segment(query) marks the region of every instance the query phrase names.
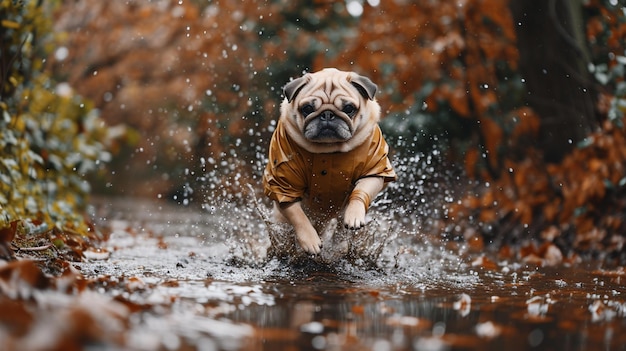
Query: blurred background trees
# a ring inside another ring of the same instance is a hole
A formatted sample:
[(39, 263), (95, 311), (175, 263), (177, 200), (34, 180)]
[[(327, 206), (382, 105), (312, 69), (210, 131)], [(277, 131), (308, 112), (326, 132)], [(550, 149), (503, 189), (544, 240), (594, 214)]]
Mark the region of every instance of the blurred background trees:
[[(333, 66), (370, 75), (381, 87), (379, 98), (387, 116), (383, 124), (390, 137), (402, 136), (413, 149), (424, 150), (436, 144), (465, 161), (471, 174), (486, 173), (496, 177), (502, 168), (505, 155), (523, 157), (527, 145), (538, 145), (549, 161), (557, 161), (597, 126), (607, 111), (598, 111), (598, 82), (588, 68), (601, 57), (591, 55), (602, 42), (589, 42), (587, 24), (600, 19), (601, 25), (616, 26), (616, 19), (603, 19), (602, 11), (620, 16), (621, 7), (608, 1), (574, 2), (559, 0), (529, 2), (518, 0), (413, 1), (281, 2), (198, 1), (116, 2), (108, 3), (87, 0), (65, 3), (57, 13), (55, 29), (67, 34), (51, 60), (53, 72), (95, 102), (110, 125), (124, 125), (131, 131), (107, 181), (102, 181), (115, 193), (161, 194), (165, 196), (207, 172), (197, 167), (226, 159), (229, 165), (244, 157), (257, 173), (277, 110), (282, 84), (303, 72)], [(139, 187), (124, 185), (134, 179), (142, 179)], [(609, 51), (620, 58), (619, 47)]]
[[(266, 148), (278, 114), (282, 86), (292, 77), (328, 66), (357, 71), (372, 78), (381, 87), (378, 97), (384, 112), (383, 128), (394, 150), (402, 181), (390, 191), (406, 200), (424, 196), (424, 182), (438, 174), (423, 167), (437, 161), (446, 168), (459, 168), (480, 186), (438, 214), (452, 225), (444, 224), (444, 232), (453, 237), (524, 238), (550, 227), (551, 239), (564, 248), (591, 236), (589, 228), (602, 229), (591, 241), (620, 252), (623, 226), (624, 147), (620, 144), (626, 100), (626, 86), (624, 82), (626, 19), (624, 5), (614, 0), (453, 0), (379, 1), (375, 0), (317, 1), (109, 1), (62, 1), (54, 13), (54, 28), (59, 40), (44, 63), (50, 74), (93, 102), (110, 128), (107, 136), (118, 136), (110, 151), (115, 155), (107, 169), (91, 179), (100, 193), (170, 198), (182, 203), (234, 196), (248, 183), (257, 184), (265, 162)], [(615, 218), (603, 223), (599, 218), (608, 207)], [(463, 188), (459, 178), (448, 179), (446, 186)]]
[[(516, 23), (517, 42), (520, 49), (520, 70), (525, 79), (526, 93), (525, 102), (542, 117), (538, 143), (546, 159), (552, 161), (559, 161), (571, 150), (574, 144), (580, 141), (597, 128), (601, 118), (596, 112), (597, 90), (588, 67), (591, 63), (589, 48), (586, 42), (584, 10), (582, 1), (551, 0), (547, 1), (526, 1), (516, 0), (511, 3), (512, 12)], [(588, 10), (593, 10), (591, 5)]]

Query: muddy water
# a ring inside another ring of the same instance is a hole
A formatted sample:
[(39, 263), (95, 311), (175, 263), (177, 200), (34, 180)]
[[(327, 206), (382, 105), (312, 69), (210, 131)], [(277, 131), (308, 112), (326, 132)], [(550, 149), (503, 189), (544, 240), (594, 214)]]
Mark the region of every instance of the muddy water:
[(545, 267), (492, 259), (496, 264), (481, 264), (482, 254), (439, 241), (414, 229), (403, 227), (385, 245), (375, 267), (348, 260), (339, 260), (331, 264), (307, 261), (296, 264), (264, 259), (269, 240), (265, 225), (253, 208), (208, 208), (200, 211), (165, 203), (122, 199), (96, 199), (92, 213), (94, 220), (112, 232), (102, 251), (86, 254), (91, 260), (80, 265), (83, 274), (100, 283), (98, 291), (134, 306), (127, 341), (127, 348), (141, 350), (299, 350), (528, 350), (617, 350), (626, 348), (626, 271), (619, 268), (608, 269), (592, 263), (571, 266)]

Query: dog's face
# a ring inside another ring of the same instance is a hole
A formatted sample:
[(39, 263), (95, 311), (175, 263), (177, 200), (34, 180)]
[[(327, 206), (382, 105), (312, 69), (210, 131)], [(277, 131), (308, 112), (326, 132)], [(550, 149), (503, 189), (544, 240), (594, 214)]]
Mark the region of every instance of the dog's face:
[(296, 143), (305, 149), (313, 153), (346, 152), (358, 146), (367, 139), (380, 117), (380, 108), (374, 97), (377, 89), (376, 85), (369, 79), (352, 72), (346, 72), (333, 69), (325, 69), (319, 72), (307, 74), (288, 83), (284, 88), (285, 99), (281, 106), (281, 119), (285, 124), (287, 132)]

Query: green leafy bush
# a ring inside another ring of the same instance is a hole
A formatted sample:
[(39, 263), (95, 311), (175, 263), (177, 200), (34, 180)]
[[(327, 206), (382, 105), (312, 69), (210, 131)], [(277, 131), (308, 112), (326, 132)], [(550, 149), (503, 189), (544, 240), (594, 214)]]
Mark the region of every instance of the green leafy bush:
[(55, 227), (83, 234), (90, 230), (82, 214), (90, 188), (85, 176), (99, 168), (100, 163), (110, 160), (110, 155), (105, 149), (104, 142), (107, 137), (106, 127), (90, 103), (74, 93), (68, 84), (54, 82), (45, 71), (46, 58), (53, 47), (49, 9), (39, 1), (24, 1), (0, 0), (1, 35), (0, 56), (0, 228), (7, 227), (15, 220), (36, 221), (46, 227)]

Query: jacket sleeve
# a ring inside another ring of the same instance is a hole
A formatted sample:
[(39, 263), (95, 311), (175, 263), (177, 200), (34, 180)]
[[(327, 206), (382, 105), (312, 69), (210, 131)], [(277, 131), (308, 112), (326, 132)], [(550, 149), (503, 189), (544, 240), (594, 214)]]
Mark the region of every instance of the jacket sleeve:
[(383, 177), (385, 182), (396, 181), (397, 176), (388, 157), (389, 149), (388, 145), (383, 137), (380, 127), (376, 124), (368, 152), (368, 157), (362, 172), (360, 178), (374, 176)]
[(306, 189), (306, 175), (302, 173), (305, 168), (300, 164), (303, 162), (300, 156), (285, 136), (283, 128), (279, 124), (272, 137), (269, 149), (269, 161), (264, 171), (263, 179), (264, 191), (265, 195), (280, 203), (285, 202), (292, 202), (300, 200), (304, 196)]

